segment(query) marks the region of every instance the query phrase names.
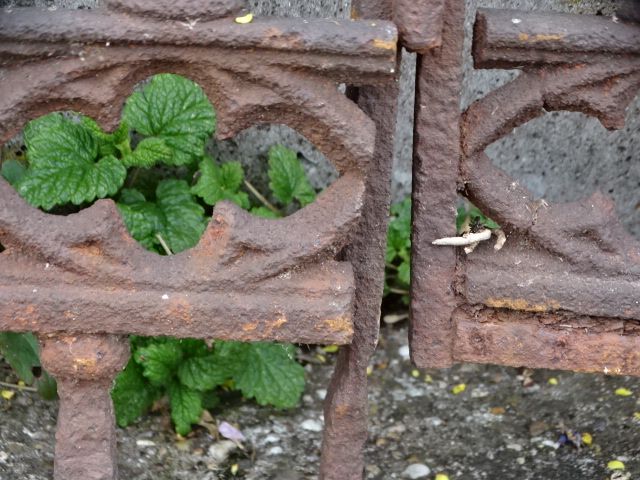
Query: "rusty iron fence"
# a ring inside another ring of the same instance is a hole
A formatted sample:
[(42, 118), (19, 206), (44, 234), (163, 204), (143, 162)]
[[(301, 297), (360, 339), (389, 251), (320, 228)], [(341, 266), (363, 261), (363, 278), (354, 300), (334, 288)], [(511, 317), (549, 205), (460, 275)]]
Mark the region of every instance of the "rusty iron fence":
[[(336, 166), (341, 175), (315, 202), (278, 222), (255, 218), (228, 203), (220, 202), (198, 246), (181, 254), (162, 258), (146, 251), (129, 236), (113, 202), (105, 200), (69, 217), (47, 215), (27, 205), (6, 182), (0, 182), (0, 331), (36, 331), (41, 343), (43, 365), (58, 379), (60, 399), (54, 473), (56, 480), (117, 479), (116, 446), (110, 390), (114, 378), (128, 361), (128, 334), (245, 340), (267, 340), (342, 345), (325, 404), (325, 425), (320, 472), (322, 479), (362, 479), (362, 450), (367, 437), (367, 365), (376, 345), (383, 280), (400, 46), (418, 52), (414, 161), (411, 343), (413, 362), (422, 367), (444, 367), (463, 361), (640, 375), (640, 244), (628, 236), (615, 217), (612, 202), (600, 194), (575, 204), (553, 205), (538, 199), (490, 163), (484, 148), (519, 125), (550, 110), (578, 110), (597, 117), (608, 129), (621, 127), (626, 106), (640, 89), (640, 25), (601, 17), (481, 9), (476, 19), (473, 52), (476, 68), (520, 68), (521, 76), (460, 112), (464, 3), (459, 0), (353, 0), (352, 20), (257, 18), (247, 25), (233, 22), (247, 10), (242, 0), (106, 0), (103, 8), (92, 10), (5, 9), (0, 15), (0, 143), (8, 140), (31, 119), (55, 110), (74, 110), (97, 118), (106, 130), (117, 124), (123, 101), (137, 83), (158, 72), (180, 73), (199, 83), (219, 111), (218, 139), (228, 138), (254, 123), (283, 123), (303, 133)], [(469, 257), (457, 248), (431, 245), (434, 239), (455, 234), (455, 206), (461, 193), (500, 224), (508, 239), (500, 252), (483, 243)], [(347, 97), (336, 86), (348, 84)]]

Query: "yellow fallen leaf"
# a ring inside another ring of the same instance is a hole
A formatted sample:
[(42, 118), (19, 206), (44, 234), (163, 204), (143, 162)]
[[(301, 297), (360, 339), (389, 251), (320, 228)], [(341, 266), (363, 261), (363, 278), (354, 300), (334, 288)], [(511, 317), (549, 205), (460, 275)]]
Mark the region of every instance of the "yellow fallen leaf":
[(411, 375), (415, 378), (417, 378), (421, 375), (420, 374), (419, 370), (415, 369), (411, 371)]
[(636, 420), (640, 420), (640, 412), (634, 412), (633, 417)]
[(425, 374), (424, 378), (424, 382), (427, 383), (433, 383), (433, 379), (431, 375), (427, 374)]
[(457, 395), (465, 391), (466, 389), (466, 384), (462, 383), (461, 384), (455, 385), (452, 389), (452, 393), (455, 395)]
[(316, 354), (315, 357), (319, 362), (323, 364), (327, 362), (327, 360), (325, 356), (321, 354)]
[(588, 446), (592, 444), (593, 440), (592, 435), (589, 433), (582, 433), (581, 437), (582, 441), (583, 444), (588, 445)]
[(233, 464), (230, 469), (231, 474), (235, 476), (238, 472), (239, 468), (238, 464)]
[(6, 400), (11, 400), (15, 394), (15, 391), (7, 390), (4, 390), (0, 391), (0, 396)]
[(449, 478), (447, 474), (442, 473), (438, 473), (435, 478), (435, 480), (449, 480)]
[(494, 415), (503, 415), (507, 412), (506, 411), (504, 407), (496, 406), (498, 407), (493, 407), (490, 409), (490, 413)]
[(21, 389), (26, 386), (25, 382), (21, 380), (19, 380), (18, 383), (18, 385)]
[(610, 470), (623, 470), (626, 468), (625, 467), (624, 463), (618, 460), (613, 460), (608, 462), (607, 467)]
[(335, 353), (338, 351), (339, 347), (336, 345), (330, 345), (322, 348), (323, 351), (327, 353)]
[(548, 384), (554, 386), (559, 384), (559, 382), (557, 378), (553, 377), (548, 379)]
[(369, 365), (366, 370), (366, 372), (368, 376), (372, 375), (373, 371), (373, 366)]
[(251, 13), (247, 13), (249, 14), (239, 17), (237, 17), (235, 18), (235, 22), (239, 24), (246, 24), (251, 23), (253, 19), (253, 14)]
[(633, 392), (626, 388), (622, 387), (615, 390), (615, 394), (619, 396), (627, 397), (633, 395)]

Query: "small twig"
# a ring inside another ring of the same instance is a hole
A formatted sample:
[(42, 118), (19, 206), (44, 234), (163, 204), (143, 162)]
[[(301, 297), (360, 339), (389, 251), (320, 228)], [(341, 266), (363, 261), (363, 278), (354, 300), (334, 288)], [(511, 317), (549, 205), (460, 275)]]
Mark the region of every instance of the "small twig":
[(278, 209), (265, 198), (249, 181), (245, 179), (244, 183), (248, 190), (267, 208), (275, 213), (279, 215), (281, 214), (280, 210)]
[(397, 271), (398, 269), (398, 267), (397, 266), (390, 263), (386, 263), (385, 266), (390, 269)]
[(388, 290), (389, 292), (402, 295), (408, 295), (410, 292), (407, 290), (400, 289), (391, 287), (389, 287)]
[(22, 390), (32, 392), (37, 392), (37, 389), (33, 387), (26, 386), (22, 386), (17, 384), (12, 384), (4, 382), (0, 382), (0, 386), (17, 390), (22, 391)]
[(434, 245), (443, 246), (466, 246), (471, 245), (478, 242), (488, 240), (491, 236), (492, 232), (488, 228), (479, 232), (466, 234), (462, 236), (454, 237), (446, 237), (435, 240), (431, 243)]
[(173, 255), (173, 253), (161, 235), (162, 234), (156, 233), (156, 237), (159, 242), (167, 255)]
[(506, 235), (502, 229), (498, 229), (493, 232), (496, 237), (496, 241), (494, 245), (494, 250), (498, 251), (501, 250), (504, 245), (506, 241)]

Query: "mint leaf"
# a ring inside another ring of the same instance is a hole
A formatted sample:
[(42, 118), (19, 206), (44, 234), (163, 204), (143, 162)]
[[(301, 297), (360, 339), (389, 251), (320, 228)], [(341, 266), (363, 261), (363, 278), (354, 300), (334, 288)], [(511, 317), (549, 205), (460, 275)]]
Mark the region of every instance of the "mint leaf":
[(261, 342), (257, 343), (217, 342), (216, 347), (221, 360), (226, 360), (238, 389), (248, 398), (254, 398), (261, 405), (269, 404), (282, 408), (292, 407), (296, 405), (304, 389), (304, 368), (296, 362), (294, 356), (294, 346)]
[(221, 200), (230, 200), (245, 209), (249, 209), (249, 200), (248, 195), (244, 192), (238, 191), (244, 180), (244, 172), (239, 162), (228, 162), (218, 166), (211, 157), (206, 157), (199, 164), (201, 174), (196, 184), (191, 189), (192, 193), (200, 197), (209, 205), (214, 205)]
[(0, 171), (0, 175), (10, 184), (15, 187), (21, 180), (24, 176), (26, 172), (26, 167), (20, 162), (14, 159), (10, 159), (3, 162)]
[(144, 88), (130, 96), (125, 105), (123, 119), (133, 129), (142, 135), (161, 138), (174, 150), (174, 154), (165, 163), (172, 165), (184, 165), (189, 163), (195, 158), (203, 156), (205, 143), (215, 130), (216, 119), (214, 109), (201, 88), (196, 84), (185, 78), (171, 74), (160, 74), (154, 76)]
[(129, 361), (125, 369), (116, 377), (115, 384), (111, 392), (111, 396), (114, 404), (116, 420), (119, 426), (124, 427), (132, 423), (149, 410), (153, 403), (158, 397), (158, 391), (149, 385), (143, 374), (143, 369), (132, 357)]
[(399, 203), (395, 204), (391, 207), (391, 218), (388, 229), (387, 246), (385, 261), (389, 264), (398, 257), (403, 258), (408, 258), (409, 252), (411, 248), (411, 242), (410, 238), (411, 232), (411, 203), (410, 198), (406, 198), (405, 200)]
[(269, 167), (268, 174), (270, 180), (269, 186), (276, 198), (284, 205), (288, 205), (296, 198), (302, 206), (313, 202), (316, 196), (315, 192), (309, 183), (303, 168), (297, 157), (295, 152), (281, 145), (270, 147), (268, 158)]
[(54, 113), (30, 122), (25, 129), (25, 142), (30, 165), (24, 177), (18, 186), (19, 193), (31, 204), (48, 210), (54, 206), (68, 203), (79, 204), (115, 194), (122, 185), (126, 175), (126, 169), (114, 156), (106, 156), (97, 161), (98, 155), (98, 146), (91, 132), (80, 124)]
[(171, 417), (175, 425), (176, 432), (182, 435), (188, 434), (191, 429), (191, 425), (198, 422), (202, 413), (202, 394), (183, 385), (177, 382), (171, 384), (168, 389), (171, 411)]
[(183, 358), (183, 353), (178, 340), (170, 340), (163, 343), (152, 343), (146, 347), (140, 348), (135, 352), (134, 359), (143, 367), (143, 375), (148, 378), (153, 385), (161, 386), (166, 385), (172, 382), (176, 371)]
[(129, 130), (125, 122), (121, 123), (117, 129), (111, 134), (104, 132), (96, 121), (89, 117), (81, 116), (79, 121), (86, 129), (90, 131), (97, 143), (98, 147), (98, 153), (100, 157), (109, 155), (118, 156), (118, 152), (130, 152), (129, 135)]
[(39, 353), (39, 346), (34, 334), (27, 333), (1, 332), (0, 335), (0, 351), (6, 361), (15, 371), (20, 379), (29, 384), (33, 383), (34, 379), (32, 368), (40, 366)]
[(260, 207), (255, 207), (251, 208), (250, 213), (259, 217), (266, 218), (274, 219), (279, 218), (282, 216), (268, 208), (263, 206), (258, 206)]
[(156, 192), (157, 202), (147, 202), (139, 191), (124, 191), (117, 205), (122, 215), (128, 230), (132, 237), (148, 249), (152, 249), (159, 244), (156, 234), (160, 234), (167, 243), (174, 254), (183, 251), (196, 245), (205, 228), (205, 221), (204, 210), (194, 199), (189, 190), (188, 184), (182, 180), (164, 180), (159, 183)]
[(163, 236), (174, 253), (183, 251), (196, 245), (205, 229), (204, 208), (199, 205), (192, 196), (187, 181), (170, 179), (160, 182), (156, 190), (157, 204), (164, 217)]
[(193, 390), (202, 391), (210, 390), (224, 383), (230, 376), (226, 366), (216, 361), (216, 356), (212, 353), (206, 356), (189, 358), (179, 365), (177, 374), (182, 384)]
[(149, 168), (153, 166), (157, 163), (168, 163), (174, 151), (168, 146), (164, 140), (160, 138), (151, 137), (142, 140), (131, 154), (125, 155), (122, 159), (123, 164), (128, 167), (136, 167)]

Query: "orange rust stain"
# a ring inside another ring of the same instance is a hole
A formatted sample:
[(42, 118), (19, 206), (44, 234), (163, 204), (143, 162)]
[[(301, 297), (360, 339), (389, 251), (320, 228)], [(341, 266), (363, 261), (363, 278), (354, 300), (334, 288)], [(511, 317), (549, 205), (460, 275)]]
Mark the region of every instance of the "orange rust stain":
[(378, 48), (388, 50), (395, 50), (396, 48), (396, 42), (391, 40), (387, 40), (377, 39), (377, 38), (373, 40), (373, 44), (375, 48)]
[(277, 320), (265, 322), (264, 335), (266, 337), (270, 337), (272, 334), (274, 329), (278, 329), (288, 322), (287, 321), (286, 317), (282, 316), (276, 319)]
[(91, 368), (96, 367), (97, 363), (96, 359), (93, 357), (89, 358), (75, 358), (73, 361), (76, 366), (83, 367), (87, 367)]
[(335, 412), (336, 416), (341, 417), (342, 417), (346, 416), (349, 412), (349, 406), (347, 405), (342, 404), (337, 406), (336, 405)]
[(350, 335), (353, 333), (353, 328), (351, 320), (349, 317), (342, 316), (331, 319), (326, 319), (323, 323), (327, 328), (333, 332), (338, 333), (346, 333)]
[(186, 323), (191, 323), (192, 320), (191, 305), (186, 299), (182, 298), (175, 298), (170, 301), (168, 307), (168, 315), (176, 317)]
[(537, 304), (531, 303), (524, 299), (516, 299), (504, 298), (500, 299), (490, 298), (485, 301), (486, 305), (493, 308), (505, 308), (513, 310), (536, 312), (547, 312), (551, 310), (555, 310), (560, 308), (559, 302), (552, 300), (543, 304)]
[(253, 323), (249, 323), (242, 326), (242, 330), (245, 332), (251, 332), (257, 329), (258, 325), (258, 322), (251, 322)]
[(104, 255), (102, 250), (99, 245), (93, 244), (88, 245), (82, 245), (74, 247), (73, 246), (73, 250), (79, 254), (88, 255), (94, 257), (101, 257)]
[(559, 41), (565, 38), (565, 34), (538, 34), (532, 37), (525, 33), (521, 33), (518, 35), (518, 39), (523, 42), (528, 42), (533, 43), (545, 41)]

